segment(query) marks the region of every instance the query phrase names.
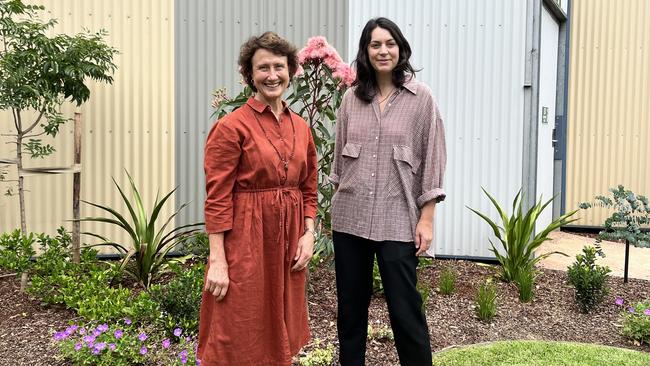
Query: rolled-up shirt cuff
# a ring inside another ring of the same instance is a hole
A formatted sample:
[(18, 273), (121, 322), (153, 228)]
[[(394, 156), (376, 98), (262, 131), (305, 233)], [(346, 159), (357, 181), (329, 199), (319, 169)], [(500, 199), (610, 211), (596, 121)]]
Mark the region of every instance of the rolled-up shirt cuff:
[(316, 218), (317, 208), (313, 206), (305, 206), (303, 207), (304, 217), (308, 217), (314, 219)]
[(339, 176), (336, 174), (330, 174), (327, 178), (330, 184), (338, 185), (339, 183)]
[(206, 218), (205, 226), (205, 230), (207, 234), (215, 234), (225, 232), (231, 230), (233, 225), (233, 220), (210, 220)]
[(419, 209), (427, 203), (433, 200), (437, 203), (442, 201), (446, 198), (446, 194), (442, 188), (435, 188), (424, 193), (418, 197), (416, 203)]

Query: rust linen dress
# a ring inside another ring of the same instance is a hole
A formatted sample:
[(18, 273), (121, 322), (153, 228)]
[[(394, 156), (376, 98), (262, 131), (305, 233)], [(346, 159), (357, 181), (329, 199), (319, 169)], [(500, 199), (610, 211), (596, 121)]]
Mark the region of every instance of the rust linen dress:
[[(310, 339), (305, 292), (306, 270), (291, 272), (299, 238), (304, 234), (304, 217), (315, 217), (317, 201), (317, 157), (310, 129), (306, 122), (285, 105), (279, 123), (267, 105), (251, 97), (245, 105), (223, 118), (212, 128), (206, 143), (204, 164), (206, 179), (205, 223), (207, 233), (224, 232), (224, 244), (230, 280), (227, 295), (218, 303), (212, 294), (204, 292), (201, 305), (197, 356), (203, 366), (222, 365), (289, 365), (292, 358)], [(286, 160), (291, 156), (294, 132), (295, 127), (295, 150), (286, 170), (278, 154)]]

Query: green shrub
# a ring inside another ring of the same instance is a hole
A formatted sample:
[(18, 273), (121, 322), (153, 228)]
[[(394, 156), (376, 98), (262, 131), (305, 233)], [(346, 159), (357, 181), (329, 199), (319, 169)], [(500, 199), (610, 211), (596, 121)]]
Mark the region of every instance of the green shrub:
[(195, 257), (198, 261), (203, 262), (207, 262), (209, 254), (209, 237), (207, 233), (203, 232), (198, 232), (194, 234), (185, 237), (180, 240), (180, 253), (186, 255), (191, 255)]
[(71, 235), (61, 226), (57, 231), (57, 237), (52, 237), (42, 234), (38, 235), (38, 241), (41, 253), (36, 259), (32, 271), (32, 279), (30, 285), (26, 291), (42, 301), (49, 304), (64, 304), (65, 302), (60, 290), (65, 286), (76, 286), (78, 278), (83, 278), (89, 271), (98, 266), (95, 249), (83, 248), (81, 252), (80, 263), (78, 264), (71, 262)]
[(381, 277), (381, 275), (376, 257), (374, 260), (373, 267), (373, 272), (372, 276), (373, 280), (373, 293), (378, 294), (380, 294), (384, 292), (383, 283)]
[(646, 300), (645, 302), (640, 302), (630, 307), (622, 314), (623, 322), (622, 334), (627, 337), (637, 342), (650, 345), (650, 300)]
[(33, 249), (33, 245), (36, 241), (36, 237), (33, 233), (23, 234), (19, 228), (10, 233), (3, 233), (0, 237), (0, 267), (13, 272), (22, 273), (27, 271), (31, 268), (32, 264), (30, 259), (35, 255), (35, 250)]
[(383, 342), (387, 341), (394, 342), (394, 334), (391, 328), (385, 325), (377, 328), (373, 327), (369, 323), (367, 330), (367, 339), (372, 340)]
[(312, 350), (305, 355), (300, 357), (298, 363), (301, 366), (330, 366), (333, 364), (334, 356), (334, 345), (328, 344), (326, 348), (318, 348), (319, 342), (317, 339), (316, 344), (316, 348)]
[(620, 185), (616, 188), (610, 188), (612, 198), (600, 195), (595, 197), (594, 203), (584, 202), (580, 204), (580, 209), (588, 209), (594, 207), (613, 208), (617, 210), (610, 217), (605, 220), (604, 225), (605, 229), (600, 232), (597, 238), (597, 245), (603, 240), (610, 240), (612, 241), (625, 240), (638, 247), (643, 247), (650, 248), (650, 234), (641, 230), (642, 226), (647, 226), (650, 222), (650, 203), (647, 197), (641, 195), (637, 195), (633, 192), (625, 189), (623, 185)]
[(484, 321), (489, 321), (496, 315), (497, 307), (496, 296), (497, 298), (497, 290), (495, 285), (490, 279), (480, 285), (477, 293), (476, 304), (476, 311), (479, 318)]
[[(100, 239), (103, 243), (97, 244), (110, 246), (116, 249), (123, 255), (123, 259), (117, 268), (118, 274), (125, 273), (139, 282), (143, 287), (148, 288), (160, 275), (166, 271), (168, 264), (174, 260), (170, 259), (167, 254), (181, 244), (184, 237), (193, 233), (197, 230), (188, 228), (204, 225), (202, 223), (190, 224), (167, 230), (168, 225), (174, 221), (174, 217), (188, 205), (184, 204), (169, 217), (165, 220), (160, 229), (156, 228), (160, 212), (167, 201), (175, 191), (175, 189), (167, 194), (160, 200), (156, 197), (151, 214), (147, 216), (141, 196), (131, 177), (127, 172), (131, 190), (133, 202), (129, 200), (120, 186), (113, 180), (130, 215), (131, 223), (126, 217), (110, 207), (84, 201), (83, 202), (109, 213), (112, 217), (108, 218), (100, 217), (87, 217), (79, 221), (99, 222), (111, 224), (125, 231), (130, 239), (130, 243), (117, 243), (97, 234), (91, 233), (87, 234)], [(130, 260), (133, 259), (133, 266)]]
[(532, 301), (535, 283), (535, 274), (534, 269), (530, 271), (520, 271), (517, 278), (515, 278), (515, 282), (518, 288), (519, 294), (519, 300), (524, 303)]
[(63, 282), (59, 290), (65, 305), (74, 310), (81, 316), (89, 320), (104, 322), (112, 321), (126, 317), (132, 318), (134, 321), (151, 322), (158, 320), (161, 316), (158, 304), (144, 291), (134, 295), (131, 290), (122, 286), (110, 287), (110, 281), (115, 275), (115, 268), (104, 269), (100, 267), (96, 267), (82, 277), (76, 277), (70, 273), (61, 277)]
[(457, 277), (457, 273), (451, 266), (445, 266), (441, 272), (439, 282), (439, 292), (443, 295), (450, 295), (455, 292), (455, 288)]
[(420, 295), (422, 301), (421, 310), (424, 314), (425, 313), (426, 307), (427, 304), (430, 296), (431, 291), (431, 287), (423, 281), (418, 281), (416, 284), (416, 288), (418, 292)]
[(150, 291), (152, 298), (159, 303), (162, 311), (164, 325), (168, 332), (172, 332), (177, 327), (183, 328), (188, 335), (195, 335), (198, 331), (199, 310), (201, 302), (205, 271), (205, 265), (201, 262), (185, 270), (176, 266), (173, 269), (176, 275), (170, 282), (164, 285), (155, 285), (151, 286)]
[(524, 214), (523, 207), (523, 196), (519, 191), (512, 202), (513, 212), (509, 218), (495, 199), (484, 188), (483, 190), (497, 210), (502, 224), (498, 225), (483, 213), (468, 207), (472, 211), (478, 215), (490, 225), (494, 234), (501, 244), (504, 253), (502, 255), (490, 239), (491, 249), (501, 265), (501, 276), (505, 281), (512, 282), (518, 277), (521, 271), (527, 272), (532, 270), (535, 264), (552, 254), (566, 254), (558, 252), (552, 252), (535, 256), (535, 252), (544, 241), (550, 240), (548, 236), (550, 232), (578, 219), (570, 219), (577, 211), (572, 211), (561, 216), (552, 222), (544, 229), (533, 237), (538, 217), (553, 199), (551, 199), (544, 203), (540, 200)]
[(578, 254), (574, 263), (568, 267), (568, 275), (569, 283), (575, 288), (575, 299), (582, 313), (587, 313), (594, 309), (602, 302), (609, 291), (606, 283), (610, 269), (596, 264), (597, 249), (588, 245), (583, 248), (583, 254)]

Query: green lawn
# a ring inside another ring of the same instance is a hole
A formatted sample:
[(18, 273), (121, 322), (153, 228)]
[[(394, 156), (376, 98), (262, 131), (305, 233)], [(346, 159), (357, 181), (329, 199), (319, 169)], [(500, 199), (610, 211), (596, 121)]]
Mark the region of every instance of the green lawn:
[(433, 365), (438, 366), (475, 366), (479, 365), (502, 366), (543, 366), (547, 365), (558, 366), (581, 365), (596, 366), (605, 365), (650, 366), (650, 354), (612, 347), (585, 344), (560, 342), (520, 341), (504, 341), (490, 344), (457, 348), (434, 354)]

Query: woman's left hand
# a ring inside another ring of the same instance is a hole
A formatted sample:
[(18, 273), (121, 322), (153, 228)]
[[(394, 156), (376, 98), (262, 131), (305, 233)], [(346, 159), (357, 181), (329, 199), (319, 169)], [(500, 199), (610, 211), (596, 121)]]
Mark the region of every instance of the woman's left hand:
[(299, 271), (305, 269), (311, 259), (313, 255), (314, 245), (315, 239), (313, 233), (307, 232), (299, 238), (297, 250), (294, 259), (296, 262), (291, 269), (293, 271)]
[(433, 237), (433, 224), (432, 220), (423, 220), (421, 219), (416, 226), (415, 235), (415, 244), (417, 249), (416, 256), (423, 254), (427, 251), (431, 244)]

